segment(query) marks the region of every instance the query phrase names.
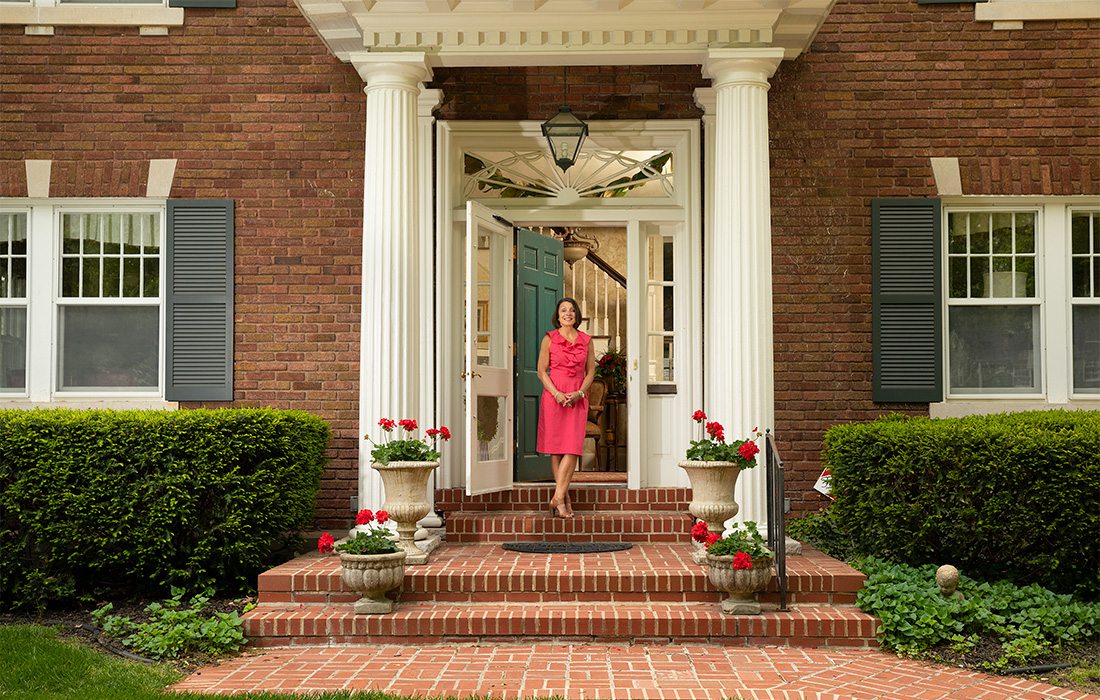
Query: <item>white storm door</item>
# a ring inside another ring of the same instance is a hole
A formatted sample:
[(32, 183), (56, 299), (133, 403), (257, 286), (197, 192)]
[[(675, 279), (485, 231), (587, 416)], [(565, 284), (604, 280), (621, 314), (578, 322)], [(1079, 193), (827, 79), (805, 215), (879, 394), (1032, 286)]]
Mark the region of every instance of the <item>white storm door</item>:
[(466, 483), (466, 494), (471, 495), (504, 490), (512, 488), (514, 451), (513, 434), (513, 228), (495, 220), (492, 211), (475, 201), (468, 201), (466, 210), (465, 363)]

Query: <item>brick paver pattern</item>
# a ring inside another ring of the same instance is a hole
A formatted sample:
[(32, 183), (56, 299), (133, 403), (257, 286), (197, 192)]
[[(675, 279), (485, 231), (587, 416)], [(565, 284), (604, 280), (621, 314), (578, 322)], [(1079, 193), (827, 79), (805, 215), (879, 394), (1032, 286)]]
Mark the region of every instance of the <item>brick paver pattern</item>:
[(173, 690), (229, 694), (253, 690), (305, 693), (321, 691), (367, 689), (406, 695), (517, 698), (559, 696), (572, 700), (740, 698), (744, 699), (827, 700), (883, 698), (887, 700), (1008, 699), (1032, 700), (1100, 698), (1027, 680), (997, 677), (903, 659), (874, 650), (785, 648), (781, 647), (659, 646), (591, 644), (362, 646), (282, 648), (240, 657), (214, 667), (200, 670), (174, 686)]

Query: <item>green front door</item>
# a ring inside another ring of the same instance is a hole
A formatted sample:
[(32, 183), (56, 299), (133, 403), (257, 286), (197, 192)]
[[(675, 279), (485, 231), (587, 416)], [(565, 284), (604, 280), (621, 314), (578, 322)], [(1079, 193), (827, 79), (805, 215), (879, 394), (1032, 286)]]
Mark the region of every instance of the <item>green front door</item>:
[(539, 401), (543, 387), (537, 375), (537, 364), (541, 341), (545, 333), (552, 329), (551, 319), (556, 301), (563, 295), (563, 246), (560, 240), (544, 236), (519, 227), (516, 231), (515, 293), (515, 432), (516, 438), (515, 481), (552, 480), (549, 457), (538, 454), (536, 450)]

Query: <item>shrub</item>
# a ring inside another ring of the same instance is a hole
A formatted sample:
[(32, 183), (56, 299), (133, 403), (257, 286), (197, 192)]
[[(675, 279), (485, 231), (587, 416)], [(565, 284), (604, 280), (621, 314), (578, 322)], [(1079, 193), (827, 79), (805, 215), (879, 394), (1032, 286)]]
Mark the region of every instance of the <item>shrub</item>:
[(958, 652), (969, 651), (981, 638), (992, 638), (1001, 645), (1001, 656), (992, 664), (993, 670), (1025, 665), (1067, 646), (1091, 641), (1100, 633), (1100, 604), (1075, 603), (1069, 595), (1059, 595), (1037, 585), (1019, 587), (1004, 581), (994, 583), (980, 582), (966, 576), (960, 576), (959, 589), (964, 595), (963, 601), (941, 597), (935, 581), (935, 565), (917, 568), (869, 558), (859, 563), (859, 568), (869, 576), (858, 596), (860, 609), (881, 618), (880, 640), (886, 648), (910, 655), (923, 655), (937, 645), (949, 645)]
[(824, 461), (832, 473), (833, 502), (829, 525), (836, 536), (849, 542), (853, 551), (913, 565), (951, 562), (974, 576), (991, 579), (1008, 578), (1019, 584), (1039, 583), (1058, 592), (1075, 593), (1093, 600), (1100, 594), (1100, 547), (1096, 547), (1096, 533), (1100, 532), (1100, 509), (1096, 506), (1100, 487), (1100, 412), (1042, 411), (938, 420), (893, 416), (868, 423), (835, 426), (826, 433)]
[(274, 562), (273, 552), (311, 521), (330, 431), (324, 421), (303, 412), (254, 409), (175, 411), (82, 411), (56, 410), (0, 411), (0, 607), (41, 609), (50, 602), (130, 595), (163, 596), (173, 585), (196, 591), (209, 586), (222, 593), (247, 589), (256, 574)]

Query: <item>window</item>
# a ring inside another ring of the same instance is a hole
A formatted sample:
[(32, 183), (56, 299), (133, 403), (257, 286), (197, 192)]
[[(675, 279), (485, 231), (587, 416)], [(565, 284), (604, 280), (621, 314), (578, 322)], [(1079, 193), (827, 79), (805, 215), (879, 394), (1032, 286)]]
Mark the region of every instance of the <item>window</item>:
[(0, 394), (8, 393), (23, 394), (26, 390), (27, 336), (27, 217), (25, 212), (0, 212)]
[(1072, 353), (1072, 391), (1076, 394), (1100, 395), (1100, 210), (1088, 211), (1072, 211), (1071, 216), (1071, 272), (1070, 276), (1071, 296)]
[(647, 236), (647, 302), (646, 306), (647, 322), (646, 326), (648, 367), (647, 378), (651, 391), (674, 386), (676, 379), (675, 357), (674, 316), (674, 248), (673, 237), (655, 234)]
[(954, 394), (1036, 394), (1042, 392), (1041, 365), (1041, 296), (1038, 283), (1036, 211), (950, 211), (947, 216), (948, 342), (949, 393)]

